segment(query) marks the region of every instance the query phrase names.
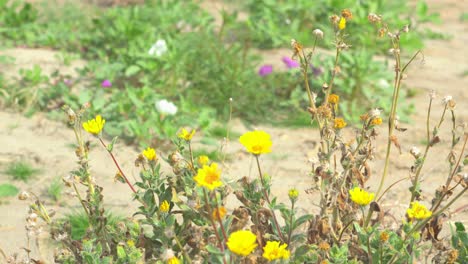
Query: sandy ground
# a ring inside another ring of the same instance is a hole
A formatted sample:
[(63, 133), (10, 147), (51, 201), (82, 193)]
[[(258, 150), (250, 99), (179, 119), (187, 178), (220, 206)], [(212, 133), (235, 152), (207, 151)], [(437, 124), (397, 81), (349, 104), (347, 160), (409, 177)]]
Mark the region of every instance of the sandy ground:
[[(443, 1), (429, 1), (430, 11), (439, 11), (444, 24), (438, 25), (428, 25), (432, 29), (452, 36), (451, 40), (427, 40), (424, 52), (425, 58), (424, 63), (416, 62), (408, 72), (408, 78), (404, 81), (407, 86), (417, 88), (419, 92), (411, 101), (417, 109), (412, 118), (413, 122), (407, 125), (408, 131), (398, 134), (402, 147), (402, 155), (394, 150), (391, 162), (391, 168), (386, 186), (397, 180), (408, 176), (408, 172), (413, 160), (408, 151), (413, 146), (423, 147), (422, 142), (425, 137), (425, 122), (429, 91), (436, 90), (439, 95), (433, 111), (432, 124), (439, 118), (442, 109), (441, 98), (446, 95), (452, 95), (457, 102), (458, 122), (468, 122), (468, 94), (467, 90), (468, 78), (462, 74), (468, 70), (467, 48), (468, 36), (468, 23), (460, 22), (459, 17), (468, 7), (468, 1), (447, 0)], [(59, 203), (52, 202), (44, 194), (52, 179), (67, 175), (69, 171), (75, 168), (75, 157), (70, 144), (73, 140), (72, 132), (65, 124), (49, 120), (42, 114), (37, 114), (30, 119), (4, 109), (0, 113), (0, 184), (12, 181), (4, 172), (5, 167), (13, 161), (21, 159), (28, 161), (41, 170), (38, 176), (26, 184), (21, 182), (12, 182), (21, 189), (34, 192), (44, 198), (48, 206), (61, 214), (80, 208), (75, 198), (65, 195)], [(312, 180), (309, 175), (310, 165), (309, 160), (315, 156), (318, 134), (317, 130), (305, 128), (298, 129), (278, 128), (263, 125), (256, 127), (271, 133), (274, 144), (272, 154), (262, 156), (263, 170), (273, 177), (272, 193), (286, 199), (287, 190), (294, 187), (300, 190), (300, 198), (299, 207), (302, 212), (315, 210), (314, 201), (317, 195), (307, 195), (304, 191), (310, 187)], [(113, 181), (115, 169), (111, 160), (102, 148), (97, 147), (91, 150), (92, 170), (99, 185), (104, 186), (104, 195), (107, 208), (122, 215), (137, 207), (137, 203), (131, 200), (131, 192), (127, 186)], [(27, 204), (14, 198), (1, 201), (0, 206), (0, 247), (7, 253), (16, 252), (27, 243), (24, 230), (25, 217), (28, 210)], [(433, 148), (422, 174), (422, 184), (426, 202), (431, 200), (434, 189), (444, 182), (448, 171), (446, 160), (450, 143), (450, 129), (446, 125), (442, 132), (442, 142)], [(55, 52), (49, 50), (16, 48), (0, 52), (17, 58), (14, 67), (0, 68), (4, 72), (12, 75), (21, 68), (29, 68), (38, 63), (45, 72), (51, 72), (56, 68), (72, 74), (74, 68), (84, 65), (83, 61), (74, 62), (71, 66), (63, 66), (54, 56)], [(227, 144), (226, 151), (235, 158), (224, 167), (224, 178), (233, 180), (243, 176), (257, 177), (254, 160), (242, 150), (240, 144), (235, 141)], [(382, 203), (385, 208), (403, 212), (409, 199), (407, 189), (411, 184), (407, 181), (390, 190)], [(117, 158), (126, 172), (132, 178), (138, 176), (138, 170), (132, 165), (137, 153), (134, 147), (120, 144), (116, 148)], [(376, 190), (383, 165), (386, 131), (382, 127), (381, 134), (378, 139), (376, 160), (373, 164), (374, 176), (369, 182), (371, 190)], [(264, 54), (268, 62), (280, 62), (281, 57), (290, 55), (288, 50), (274, 50)], [(40, 248), (32, 247), (33, 252), (50, 261), (51, 252), (46, 243), (42, 243)], [(219, 1), (205, 1), (204, 7), (212, 13), (223, 8)], [(468, 215), (466, 210), (452, 217), (468, 225)], [(234, 130), (241, 133), (248, 130), (240, 122), (234, 121), (232, 125)], [(467, 194), (460, 202), (453, 206), (452, 211), (467, 204)], [(345, 132), (349, 140), (353, 132), (351, 127)]]

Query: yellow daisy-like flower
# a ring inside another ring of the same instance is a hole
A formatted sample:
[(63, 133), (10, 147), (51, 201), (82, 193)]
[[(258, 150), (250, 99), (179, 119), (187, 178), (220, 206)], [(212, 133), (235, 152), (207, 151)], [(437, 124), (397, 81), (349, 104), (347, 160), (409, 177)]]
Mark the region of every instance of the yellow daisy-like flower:
[(202, 155), (198, 157), (198, 162), (201, 166), (206, 165), (208, 164), (210, 160), (208, 156), (204, 155)]
[(204, 165), (200, 170), (199, 168), (197, 174), (194, 178), (195, 182), (200, 186), (208, 188), (210, 190), (212, 190), (223, 185), (220, 179), (221, 172), (218, 168), (218, 164), (213, 162), (210, 166), (206, 165)]
[(346, 18), (342, 17), (341, 17), (339, 21), (338, 26), (339, 30), (341, 30), (345, 29), (346, 25)]
[(103, 128), (105, 123), (105, 119), (102, 118), (101, 115), (97, 115), (94, 119), (88, 120), (88, 121), (83, 123), (82, 125), (85, 131), (86, 131), (92, 134), (97, 135), (101, 132)]
[(168, 258), (167, 264), (180, 264), (180, 260), (175, 256), (173, 257), (169, 259)]
[(256, 131), (253, 131), (247, 132), (242, 135), (239, 140), (241, 144), (245, 147), (247, 151), (255, 155), (258, 155), (271, 152), (272, 141), (270, 139), (270, 135), (264, 131), (254, 130)]
[(292, 200), (296, 200), (298, 197), (299, 193), (297, 189), (293, 188), (294, 189), (290, 189), (288, 193), (289, 198)]
[(328, 103), (336, 105), (337, 103), (338, 105), (339, 100), (339, 96), (335, 94), (330, 94), (328, 98)]
[(334, 121), (334, 128), (337, 129), (342, 129), (342, 128), (346, 127), (347, 123), (345, 122), (343, 118), (335, 118)]
[(224, 216), (226, 215), (227, 211), (225, 207), (221, 206), (222, 207), (219, 207), (214, 210), (213, 209), (212, 216), (213, 220), (217, 220), (216, 221), (223, 219)]
[(180, 132), (179, 132), (177, 136), (182, 139), (187, 140), (185, 141), (189, 141), (193, 138), (193, 134), (194, 135), (196, 131), (195, 130), (191, 130), (191, 132), (188, 132), (188, 130), (184, 128), (182, 128)]
[(371, 124), (374, 125), (381, 125), (383, 121), (382, 122), (382, 118), (378, 117), (373, 119), (372, 118)]
[(157, 157), (155, 150), (155, 149), (148, 147), (147, 149), (142, 152), (142, 154), (148, 159), (146, 160), (152, 161), (156, 159)]
[(256, 241), (257, 239), (255, 234), (248, 230), (242, 230), (231, 233), (226, 244), (231, 252), (232, 252), (238, 255), (245, 256), (246, 256), (253, 252), (258, 245), (257, 245)]
[(423, 205), (416, 201), (411, 203), (411, 207), (408, 209), (407, 210), (408, 217), (411, 219), (415, 219), (420, 220), (430, 217), (432, 214), (432, 212), (431, 211), (427, 209), (427, 207)]
[(363, 206), (367, 205), (374, 199), (375, 195), (374, 193), (370, 193), (358, 187), (355, 187), (355, 188), (349, 191), (350, 195), (350, 199), (357, 204)]
[(170, 207), (170, 205), (168, 201), (166, 200), (164, 200), (160, 205), (159, 210), (164, 213), (167, 213), (169, 211)]
[(288, 245), (286, 244), (280, 245), (279, 241), (267, 241), (266, 245), (263, 248), (263, 257), (270, 261), (282, 258), (287, 260), (290, 256), (290, 252), (286, 249)]

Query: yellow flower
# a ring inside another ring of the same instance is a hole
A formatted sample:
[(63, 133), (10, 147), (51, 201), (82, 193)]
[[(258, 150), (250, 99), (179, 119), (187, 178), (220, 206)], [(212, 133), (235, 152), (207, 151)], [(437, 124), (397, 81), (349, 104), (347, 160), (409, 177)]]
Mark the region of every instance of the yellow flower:
[(379, 237), (381, 242), (386, 242), (389, 238), (389, 234), (385, 231), (383, 231), (380, 235)]
[(226, 244), (231, 252), (232, 252), (238, 255), (245, 256), (246, 256), (253, 252), (257, 246), (256, 239), (257, 241), (256, 235), (251, 232), (252, 231), (246, 230), (242, 230), (231, 233)]
[(184, 128), (183, 127), (179, 133), (178, 132), (178, 137), (187, 141), (190, 141), (195, 133), (196, 132), (195, 130), (191, 130), (191, 132), (188, 132), (188, 130)]
[(323, 251), (328, 251), (330, 248), (330, 244), (328, 242), (324, 241), (323, 241), (319, 243), (318, 248)]
[(266, 245), (263, 248), (263, 257), (270, 261), (282, 258), (284, 259), (288, 259), (290, 255), (290, 251), (285, 248), (289, 245), (285, 244), (284, 244), (280, 246), (280, 243), (277, 241), (267, 241)]
[(169, 259), (168, 258), (167, 264), (180, 264), (180, 263), (179, 259), (175, 256), (173, 257)]
[(328, 103), (336, 105), (337, 103), (338, 105), (339, 100), (339, 96), (335, 94), (330, 94), (328, 98)]
[(200, 170), (199, 168), (197, 174), (194, 178), (195, 182), (199, 185), (198, 186), (206, 187), (210, 190), (212, 190), (222, 185), (222, 183), (220, 179), (221, 172), (218, 168), (218, 164), (213, 162), (210, 166), (206, 165), (204, 165)]
[(339, 21), (338, 26), (339, 30), (341, 30), (345, 29), (346, 25), (346, 19), (343, 17), (341, 17)]
[(373, 200), (375, 195), (374, 193), (370, 193), (358, 187), (355, 187), (355, 188), (349, 191), (351, 200), (357, 204), (363, 206), (367, 205)]
[(292, 200), (296, 200), (299, 194), (298, 190), (294, 188), (292, 189), (290, 189), (288, 193), (289, 198)]
[(88, 121), (83, 123), (82, 125), (85, 130), (86, 131), (92, 134), (97, 135), (101, 132), (103, 128), (105, 123), (105, 119), (102, 119), (101, 115), (97, 115), (94, 119), (88, 120)]
[(169, 211), (170, 207), (170, 205), (168, 201), (166, 200), (164, 200), (160, 205), (159, 210), (164, 213), (167, 213)]
[(155, 150), (155, 149), (149, 147), (141, 153), (150, 161), (155, 160), (157, 157)]
[(222, 206), (217, 208), (212, 212), (212, 216), (213, 220), (220, 220), (226, 215), (227, 211), (225, 207)]
[(130, 247), (134, 247), (135, 246), (135, 242), (132, 240), (127, 240), (127, 245)]
[(408, 217), (411, 219), (416, 219), (421, 220), (429, 217), (433, 214), (432, 213), (431, 211), (427, 209), (427, 207), (415, 201), (411, 203), (411, 207), (408, 209), (407, 210)]
[(208, 156), (204, 155), (202, 155), (198, 157), (198, 163), (202, 166), (208, 164), (210, 160)]
[(247, 151), (255, 155), (258, 155), (271, 152), (272, 141), (270, 139), (270, 135), (264, 131), (260, 131), (257, 130), (253, 131), (247, 132), (242, 135), (239, 140), (241, 144), (245, 147)]
[(381, 125), (382, 123), (382, 118), (378, 117), (377, 117), (373, 119), (372, 118), (371, 124), (374, 125)]
[(347, 124), (344, 120), (343, 118), (335, 118), (334, 121), (334, 128), (336, 129), (340, 129), (344, 128)]

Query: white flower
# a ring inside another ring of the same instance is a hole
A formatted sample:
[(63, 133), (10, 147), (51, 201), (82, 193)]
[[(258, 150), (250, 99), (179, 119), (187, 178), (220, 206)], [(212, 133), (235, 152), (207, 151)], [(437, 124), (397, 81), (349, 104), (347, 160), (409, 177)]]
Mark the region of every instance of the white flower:
[(148, 52), (149, 55), (153, 56), (160, 57), (169, 50), (168, 49), (168, 48), (165, 40), (161, 39), (158, 39), (152, 46)]
[(382, 78), (383, 79), (379, 79), (377, 83), (378, 85), (379, 86), (383, 88), (389, 88), (390, 86), (389, 82), (386, 80)]
[(416, 159), (420, 157), (421, 153), (419, 149), (418, 148), (413, 146), (410, 150), (410, 154), (416, 158)]
[(313, 34), (318, 38), (323, 38), (324, 32), (319, 29), (315, 29), (314, 31), (313, 29)]
[(160, 114), (174, 115), (176, 114), (178, 109), (177, 108), (173, 103), (164, 99), (162, 100), (156, 101), (155, 106), (158, 112), (162, 113)]
[(371, 118), (375, 118), (380, 117), (381, 113), (381, 110), (377, 109), (379, 108), (374, 108), (376, 109), (373, 109), (369, 111), (369, 115)]
[(444, 103), (442, 104), (447, 104), (448, 103), (453, 99), (452, 96), (448, 95), (444, 97), (442, 101)]

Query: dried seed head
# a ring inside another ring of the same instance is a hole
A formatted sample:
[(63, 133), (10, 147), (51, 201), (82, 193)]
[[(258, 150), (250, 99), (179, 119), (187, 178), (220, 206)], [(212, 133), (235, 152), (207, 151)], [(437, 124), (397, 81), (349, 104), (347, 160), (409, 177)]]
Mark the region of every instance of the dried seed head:
[(384, 231), (384, 233), (383, 231), (380, 235), (380, 241), (382, 242), (384, 242), (388, 241), (389, 237), (389, 234), (388, 233)]
[(318, 248), (322, 251), (328, 251), (330, 248), (330, 244), (328, 242), (324, 241), (323, 241), (319, 243)]
[(410, 154), (417, 159), (420, 157), (421, 153), (419, 149), (419, 148), (413, 146), (410, 150)]
[(373, 13), (370, 13), (368, 16), (368, 20), (369, 22), (375, 24), (373, 23), (377, 23), (381, 21), (381, 16), (379, 16)]
[(324, 35), (323, 31), (319, 29), (315, 29), (314, 31), (313, 29), (313, 34), (318, 38), (322, 39)]
[(349, 9), (345, 9), (341, 11), (341, 16), (345, 18), (347, 20), (349, 20), (353, 18), (353, 16), (350, 10)]
[(381, 113), (381, 110), (377, 109), (379, 108), (374, 108), (376, 109), (373, 109), (369, 111), (369, 115), (371, 118), (375, 118), (380, 117)]
[(408, 33), (409, 31), (409, 25), (405, 25), (402, 29), (401, 31), (405, 33)]
[(429, 94), (430, 99), (434, 100), (435, 99), (437, 95), (436, 96), (436, 91), (435, 90), (431, 90)]
[(331, 17), (330, 15), (330, 21), (333, 23), (331, 24), (337, 25), (340, 20), (340, 17), (336, 15), (332, 15)]
[(30, 196), (28, 192), (24, 191), (23, 191), (18, 195), (18, 199), (21, 200), (26, 200), (30, 198)]
[(175, 255), (172, 249), (168, 249), (164, 250), (164, 251), (162, 255), (162, 259), (166, 261), (174, 257)]

